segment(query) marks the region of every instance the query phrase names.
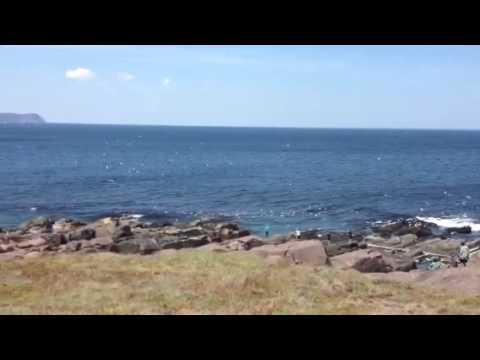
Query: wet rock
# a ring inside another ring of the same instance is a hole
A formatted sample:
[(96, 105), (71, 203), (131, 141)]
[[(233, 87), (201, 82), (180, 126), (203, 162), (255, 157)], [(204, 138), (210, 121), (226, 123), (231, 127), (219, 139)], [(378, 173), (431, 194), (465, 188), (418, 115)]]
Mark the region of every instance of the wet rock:
[(373, 228), (374, 232), (379, 234), (385, 238), (389, 238), (393, 236), (400, 236), (408, 234), (415, 234), (419, 238), (432, 236), (434, 234), (434, 230), (439, 227), (435, 224), (426, 222), (416, 219), (400, 219), (398, 221)]
[(54, 223), (53, 219), (49, 218), (42, 217), (38, 217), (36, 218), (31, 220), (23, 224), (19, 227), (22, 233), (26, 234), (27, 233), (43, 233), (50, 232), (52, 231), (52, 227)]
[(472, 228), (469, 226), (465, 226), (461, 227), (451, 227), (446, 229), (446, 233), (449, 234), (453, 234), (455, 233), (460, 234), (471, 234), (472, 232)]
[(75, 231), (71, 233), (69, 233), (68, 238), (69, 242), (70, 241), (89, 240), (95, 238), (96, 234), (95, 230), (91, 228), (83, 228)]

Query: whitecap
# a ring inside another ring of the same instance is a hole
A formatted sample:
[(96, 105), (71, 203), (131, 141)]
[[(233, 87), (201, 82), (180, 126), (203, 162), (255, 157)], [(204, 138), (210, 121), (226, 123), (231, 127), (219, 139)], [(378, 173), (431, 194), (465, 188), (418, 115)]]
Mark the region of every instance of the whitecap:
[(38, 210), (38, 208), (34, 207), (32, 207), (31, 206), (30, 211), (34, 212)]
[(417, 219), (426, 222), (433, 223), (443, 228), (457, 227), (461, 227), (470, 226), (472, 231), (476, 232), (480, 231), (480, 224), (474, 220), (470, 218), (457, 218), (453, 217), (447, 218), (425, 217), (417, 217)]

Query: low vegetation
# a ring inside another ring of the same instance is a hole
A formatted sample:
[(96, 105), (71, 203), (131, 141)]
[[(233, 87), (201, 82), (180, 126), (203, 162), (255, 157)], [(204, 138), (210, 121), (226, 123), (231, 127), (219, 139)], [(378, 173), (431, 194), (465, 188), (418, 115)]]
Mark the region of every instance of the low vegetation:
[(351, 271), (338, 271), (325, 267), (314, 268), (307, 266), (269, 265), (260, 257), (238, 253), (219, 254), (208, 252), (184, 250), (172, 255), (130, 256), (105, 253), (86, 255), (64, 255), (0, 262), (0, 314), (7, 314), (465, 314), (480, 313), (480, 299), (415, 287), (407, 284), (372, 279), (362, 274)]

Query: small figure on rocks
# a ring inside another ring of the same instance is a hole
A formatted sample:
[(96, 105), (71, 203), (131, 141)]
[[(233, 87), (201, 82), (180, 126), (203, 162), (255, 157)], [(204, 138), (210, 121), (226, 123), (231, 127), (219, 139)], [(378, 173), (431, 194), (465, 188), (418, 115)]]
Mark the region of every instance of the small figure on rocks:
[(299, 229), (297, 228), (295, 232), (295, 237), (296, 239), (300, 239), (301, 233)]
[(470, 252), (469, 248), (466, 244), (465, 241), (463, 241), (459, 249), (458, 258), (459, 262), (465, 266), (463, 267), (465, 267), (469, 259)]
[(267, 237), (268, 239), (270, 232), (270, 226), (267, 224), (265, 227), (265, 237)]

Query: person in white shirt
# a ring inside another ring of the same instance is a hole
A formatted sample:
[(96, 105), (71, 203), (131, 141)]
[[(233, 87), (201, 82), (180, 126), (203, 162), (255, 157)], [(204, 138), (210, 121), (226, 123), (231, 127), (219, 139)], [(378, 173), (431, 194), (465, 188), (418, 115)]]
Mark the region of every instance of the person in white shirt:
[(462, 242), (460, 247), (459, 250), (458, 256), (459, 262), (463, 264), (464, 266), (465, 267), (469, 259), (470, 250), (469, 249), (465, 242)]

